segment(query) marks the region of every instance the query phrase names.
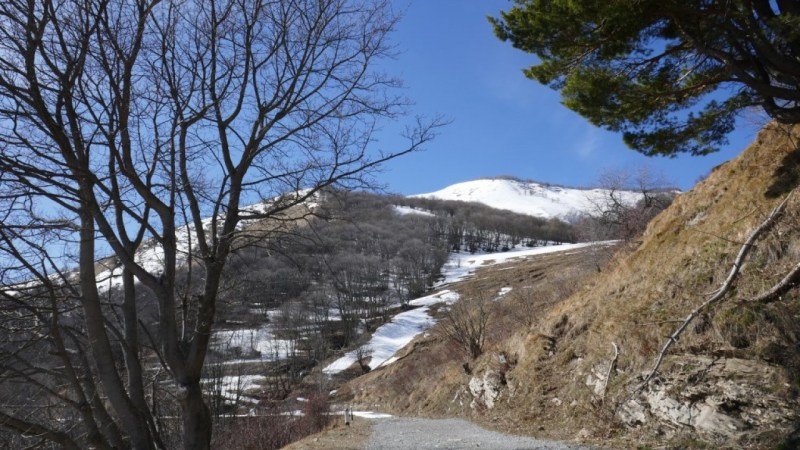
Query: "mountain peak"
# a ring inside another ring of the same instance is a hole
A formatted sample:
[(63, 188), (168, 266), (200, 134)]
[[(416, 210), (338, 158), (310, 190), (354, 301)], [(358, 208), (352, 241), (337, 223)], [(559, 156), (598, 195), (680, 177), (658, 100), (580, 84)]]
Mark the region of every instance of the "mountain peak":
[[(429, 198), (481, 203), (499, 209), (509, 210), (518, 213), (544, 218), (564, 218), (580, 214), (593, 214), (609, 192), (603, 189), (583, 189), (566, 187), (509, 176), (497, 176), (499, 177), (481, 178), (455, 184), (434, 192), (414, 195), (410, 197)], [(640, 198), (640, 194), (632, 191), (623, 191), (623, 201), (634, 203)]]

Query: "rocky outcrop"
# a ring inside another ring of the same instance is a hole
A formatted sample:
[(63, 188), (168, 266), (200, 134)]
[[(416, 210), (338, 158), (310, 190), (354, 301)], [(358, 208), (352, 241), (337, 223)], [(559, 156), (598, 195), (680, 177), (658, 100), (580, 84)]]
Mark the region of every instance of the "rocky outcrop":
[(791, 431), (797, 422), (800, 403), (786, 395), (788, 387), (781, 368), (758, 361), (733, 358), (716, 358), (694, 355), (673, 357), (671, 361), (673, 369), (666, 372), (648, 386), (638, 397), (623, 404), (618, 412), (619, 418), (629, 426), (638, 426), (655, 421), (674, 427), (689, 427), (708, 437), (734, 439), (752, 429), (766, 429)]
[(484, 407), (490, 409), (494, 408), (496, 403), (507, 386), (506, 378), (503, 372), (496, 370), (487, 370), (481, 375), (476, 375), (471, 378), (468, 385), (469, 391), (473, 398), (473, 400), (470, 405), (473, 409)]

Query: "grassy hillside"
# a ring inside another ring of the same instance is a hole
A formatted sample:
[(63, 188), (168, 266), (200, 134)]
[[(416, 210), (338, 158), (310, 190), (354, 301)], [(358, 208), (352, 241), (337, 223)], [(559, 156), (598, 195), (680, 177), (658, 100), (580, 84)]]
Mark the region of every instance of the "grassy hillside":
[[(472, 284), (460, 288), (467, 297), (470, 290), (489, 292), (502, 285), (527, 295), (509, 296), (495, 309), (485, 352), (473, 362), (435, 332), (411, 345), (408, 356), (392, 366), (356, 380), (340, 395), (373, 408), (380, 406), (398, 413), (463, 414), (515, 432), (567, 439), (579, 439), (621, 447), (668, 445), (675, 448), (712, 447), (793, 448), (792, 434), (797, 435), (800, 383), (800, 303), (796, 288), (770, 303), (746, 301), (779, 281), (800, 259), (800, 193), (793, 193), (780, 220), (757, 241), (730, 293), (695, 318), (670, 351), (656, 378), (642, 392), (635, 389), (652, 366), (666, 338), (684, 318), (723, 283), (746, 237), (795, 186), (800, 178), (799, 130), (768, 126), (739, 157), (719, 167), (654, 220), (640, 240), (618, 254), (606, 269), (585, 279), (592, 264), (549, 267), (545, 260), (532, 260), (511, 269), (499, 265), (477, 275)], [(587, 254), (576, 258), (586, 263)], [(620, 350), (616, 360), (613, 344)]]

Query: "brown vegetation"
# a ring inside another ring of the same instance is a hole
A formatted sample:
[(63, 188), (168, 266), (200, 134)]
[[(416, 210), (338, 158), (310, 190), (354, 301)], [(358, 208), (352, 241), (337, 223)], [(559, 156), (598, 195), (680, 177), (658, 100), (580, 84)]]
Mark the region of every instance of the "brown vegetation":
[(332, 424), (323, 432), (315, 434), (293, 443), (285, 447), (284, 450), (316, 450), (320, 449), (331, 450), (359, 450), (363, 449), (368, 441), (372, 431), (371, 421), (366, 419), (352, 421), (350, 425), (346, 426), (340, 421)]
[(288, 411), (279, 407), (261, 408), (253, 417), (243, 417), (231, 418), (231, 423), (226, 426), (221, 427), (221, 431), (215, 435), (214, 448), (250, 450), (263, 450), (278, 449), (311, 434), (316, 433), (326, 428), (331, 421), (330, 411), (327, 395), (325, 393), (310, 396), (303, 405), (301, 411)]
[[(800, 151), (796, 146), (798, 130), (772, 126), (759, 133), (757, 142), (735, 159), (719, 167), (690, 192), (681, 195), (649, 225), (638, 246), (616, 256), (609, 268), (586, 279), (593, 269), (587, 254), (553, 255), (486, 268), (457, 289), (464, 295), (471, 291), (496, 292), (503, 287), (513, 287), (512, 293), (498, 302), (488, 328), (485, 352), (465, 371), (460, 353), (452, 351), (452, 343), (432, 335), (414, 341), (401, 361), (352, 382), (340, 395), (373, 408), (379, 407), (395, 413), (430, 415), (465, 415), (509, 431), (566, 439), (580, 439), (627, 447), (665, 442), (678, 447), (724, 446), (761, 448), (796, 443), (790, 435), (797, 427), (797, 398), (800, 385), (800, 306), (797, 289), (790, 286), (779, 296), (763, 302), (751, 301), (790, 275), (800, 260), (800, 195), (790, 198), (780, 219), (756, 241), (728, 295), (700, 313), (667, 353), (658, 375), (658, 386), (678, 397), (687, 390), (705, 396), (704, 373), (731, 381), (748, 394), (727, 400), (735, 417), (737, 401), (747, 402), (754, 398), (771, 399), (783, 406), (764, 410), (763, 414), (784, 411), (778, 421), (759, 422), (757, 417), (746, 418), (750, 431), (722, 435), (653, 418), (636, 426), (622, 422), (619, 406), (631, 398), (658, 356), (665, 338), (723, 283), (745, 239), (800, 180)], [(476, 400), (470, 382), (490, 372), (499, 379), (500, 391), (491, 408)]]
[[(459, 284), (456, 288), (464, 298), (489, 296), (492, 301), (503, 288), (512, 287), (511, 291), (494, 302), (485, 330), (484, 355), (475, 362), (457, 341), (441, 337), (440, 331), (420, 336), (402, 351), (398, 362), (359, 378), (339, 390), (337, 401), (352, 400), (367, 408), (379, 408), (393, 413), (432, 416), (469, 414), (469, 400), (464, 394), (464, 387), (470, 378), (464, 365), (474, 371), (489, 365), (509, 369), (525, 354), (550, 345), (549, 337), (536, 334), (528, 335), (529, 327), (525, 324), (534, 322), (558, 301), (573, 291), (595, 268), (590, 262), (591, 249), (515, 260), (479, 270), (472, 279)], [(440, 310), (440, 318), (448, 313)], [(535, 342), (532, 348), (528, 348), (529, 342)]]

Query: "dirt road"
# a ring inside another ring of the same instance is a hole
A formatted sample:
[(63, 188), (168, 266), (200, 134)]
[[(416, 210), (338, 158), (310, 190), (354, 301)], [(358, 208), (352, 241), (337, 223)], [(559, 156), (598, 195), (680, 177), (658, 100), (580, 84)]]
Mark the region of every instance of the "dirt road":
[(475, 449), (520, 450), (524, 449), (551, 450), (589, 450), (589, 447), (505, 434), (484, 429), (473, 423), (460, 419), (431, 419), (392, 417), (388, 418), (357, 420), (354, 427), (339, 427), (303, 440), (288, 447), (293, 450), (335, 449), (383, 450), (452, 449)]
[(460, 419), (446, 419), (436, 420), (416, 418), (391, 418), (374, 421), (373, 430), (365, 448), (373, 450), (436, 449), (472, 449), (476, 448), (504, 450), (521, 449), (565, 450), (589, 449), (587, 447), (580, 447), (557, 442), (510, 435), (484, 429), (473, 423)]

